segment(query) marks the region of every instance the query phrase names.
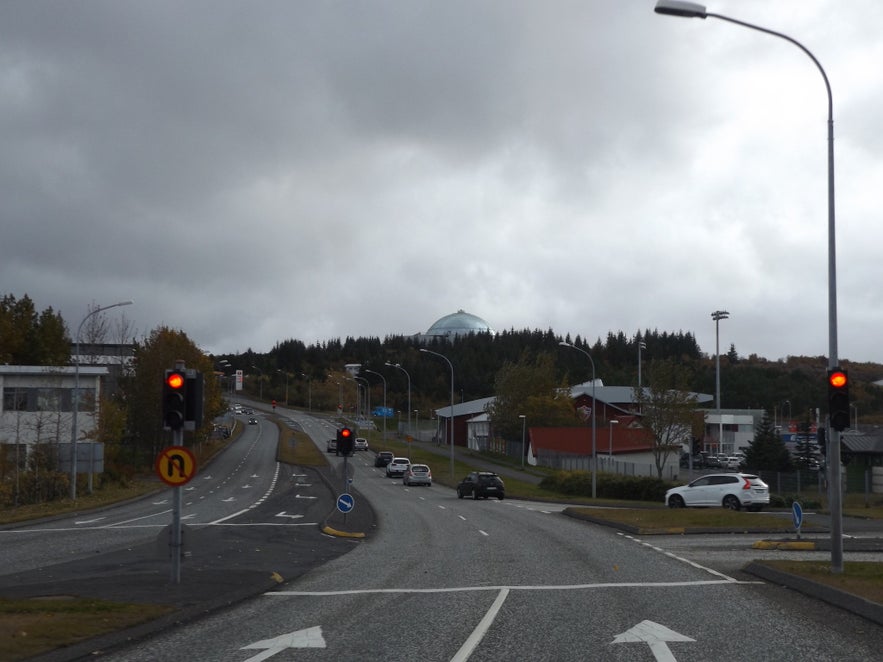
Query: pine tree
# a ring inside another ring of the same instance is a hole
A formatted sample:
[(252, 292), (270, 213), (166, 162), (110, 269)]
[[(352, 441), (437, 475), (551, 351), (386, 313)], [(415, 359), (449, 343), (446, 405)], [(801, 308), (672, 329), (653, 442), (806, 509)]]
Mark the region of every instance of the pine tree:
[(771, 421), (766, 411), (755, 430), (755, 437), (745, 452), (744, 466), (750, 471), (788, 471), (792, 470), (790, 453)]

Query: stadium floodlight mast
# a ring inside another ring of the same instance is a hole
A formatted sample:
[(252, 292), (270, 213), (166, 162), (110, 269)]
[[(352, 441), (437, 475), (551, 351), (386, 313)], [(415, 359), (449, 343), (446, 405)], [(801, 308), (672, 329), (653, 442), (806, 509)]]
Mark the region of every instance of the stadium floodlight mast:
[(133, 300), (126, 300), (106, 306), (97, 308), (89, 312), (82, 320), (77, 329), (75, 340), (76, 344), (75, 355), (75, 383), (72, 401), (72, 418), (70, 472), (70, 498), (74, 501), (77, 497), (77, 449), (79, 394), (80, 340), (80, 336), (83, 326), (88, 319), (97, 314), (109, 309), (134, 304)]
[[(823, 78), (827, 95), (827, 185), (828, 201), (828, 331), (829, 343), (828, 366), (829, 371), (838, 367), (836, 276), (835, 207), (833, 105), (833, 95), (827, 74), (817, 58), (801, 43), (788, 35), (750, 23), (707, 11), (704, 5), (680, 0), (658, 0), (654, 10), (658, 14), (689, 18), (714, 18), (780, 38), (794, 45), (810, 58)], [(838, 574), (843, 572), (842, 509), (841, 481), (840, 431), (829, 429), (827, 438), (830, 445), (828, 461), (829, 496), (831, 515), (831, 571)]]

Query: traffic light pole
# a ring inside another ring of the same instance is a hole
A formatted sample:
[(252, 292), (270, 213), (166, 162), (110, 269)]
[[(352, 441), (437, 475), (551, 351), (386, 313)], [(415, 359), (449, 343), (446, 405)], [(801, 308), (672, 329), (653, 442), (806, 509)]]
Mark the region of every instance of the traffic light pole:
[[(173, 488), (173, 511), (172, 524), (170, 534), (170, 549), (172, 561), (171, 568), (171, 582), (179, 585), (181, 577), (181, 567), (183, 551), (183, 540), (181, 520), (182, 500), (182, 486), (177, 486)], [(183, 446), (183, 429), (178, 429), (173, 432), (173, 445), (178, 446)]]

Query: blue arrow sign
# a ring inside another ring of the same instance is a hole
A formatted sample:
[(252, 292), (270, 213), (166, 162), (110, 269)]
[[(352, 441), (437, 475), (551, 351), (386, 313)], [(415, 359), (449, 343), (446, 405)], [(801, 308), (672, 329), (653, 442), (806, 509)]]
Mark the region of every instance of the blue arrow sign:
[(344, 513), (348, 513), (353, 509), (354, 505), (354, 498), (349, 493), (345, 493), (338, 496), (337, 501), (337, 508), (340, 512)]
[(795, 501), (792, 504), (792, 514), (794, 526), (799, 535), (800, 529), (802, 524), (803, 514), (802, 508), (799, 502)]

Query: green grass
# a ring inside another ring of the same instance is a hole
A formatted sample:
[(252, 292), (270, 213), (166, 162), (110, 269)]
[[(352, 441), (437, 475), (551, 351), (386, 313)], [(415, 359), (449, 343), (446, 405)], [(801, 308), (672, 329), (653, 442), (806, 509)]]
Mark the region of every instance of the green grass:
[(127, 628), (155, 619), (172, 611), (173, 607), (145, 604), (123, 604), (100, 600), (57, 597), (14, 600), (0, 599), (0, 659), (11, 662), (25, 659), (111, 632)]

